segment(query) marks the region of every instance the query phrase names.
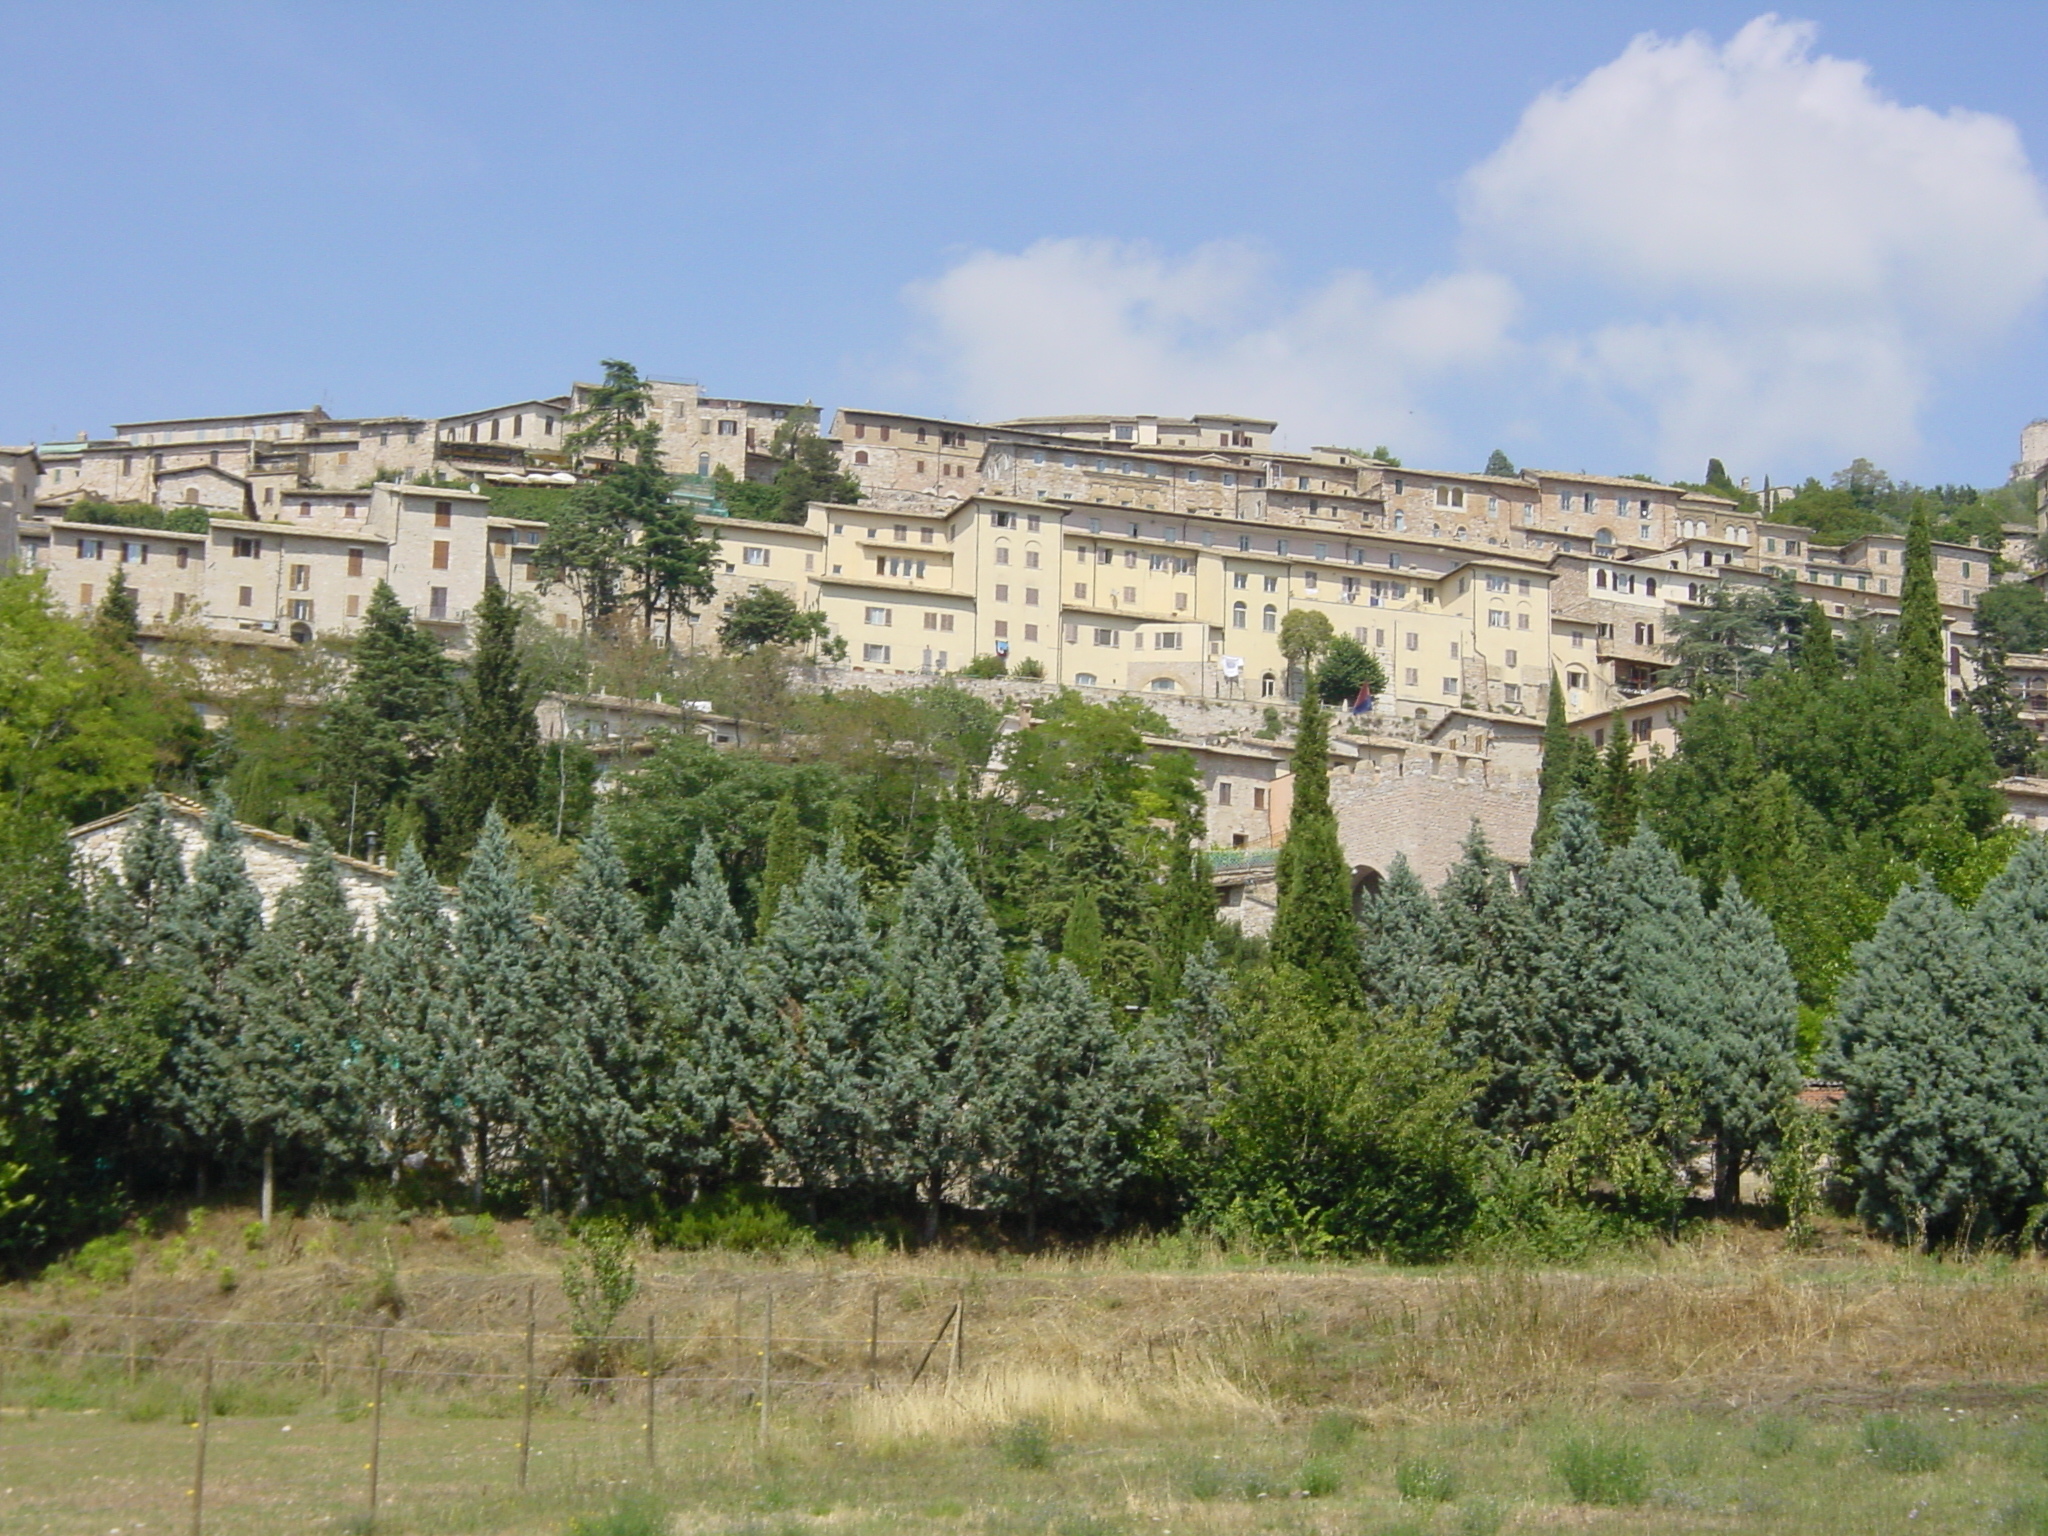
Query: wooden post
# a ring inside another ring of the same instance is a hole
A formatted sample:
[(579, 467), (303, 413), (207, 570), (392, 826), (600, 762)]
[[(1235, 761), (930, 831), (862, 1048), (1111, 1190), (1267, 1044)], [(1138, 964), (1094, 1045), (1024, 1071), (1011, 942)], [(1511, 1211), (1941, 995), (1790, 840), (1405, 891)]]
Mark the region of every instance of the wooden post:
[(210, 1423), (214, 1360), (211, 1347), (205, 1356), (200, 1397), (197, 1442), (191, 1498), (190, 1536), (202, 1536), (205, 1469)]
[(647, 1328), (646, 1378), (646, 1456), (650, 1477), (654, 1473), (656, 1462), (655, 1429), (656, 1407), (656, 1327), (654, 1316), (650, 1311)]
[(771, 1363), (774, 1333), (774, 1296), (771, 1288), (766, 1295), (764, 1326), (764, 1345), (762, 1353), (759, 1389), (759, 1440), (764, 1451), (768, 1445), (770, 1416), (770, 1395), (772, 1387)]
[(522, 1388), (522, 1424), (519, 1450), (518, 1487), (523, 1493), (527, 1486), (535, 1392), (535, 1380), (536, 1286), (529, 1284), (525, 1346), (525, 1373)]
[(743, 1315), (744, 1283), (736, 1281), (733, 1312), (732, 1351), (732, 1376), (736, 1385), (735, 1397), (739, 1396), (737, 1385), (744, 1382), (742, 1349), (743, 1339)]
[(126, 1378), (128, 1386), (132, 1389), (137, 1381), (137, 1344), (135, 1330), (129, 1329), (126, 1339)]
[(870, 1334), (868, 1348), (868, 1391), (878, 1390), (878, 1359), (880, 1286), (878, 1282), (873, 1288), (871, 1298)]
[(951, 1386), (956, 1375), (964, 1370), (964, 1326), (966, 1314), (964, 1292), (956, 1300), (952, 1347), (948, 1369), (948, 1385)]
[(385, 1367), (384, 1354), (385, 1330), (380, 1327), (375, 1336), (375, 1352), (373, 1377), (372, 1426), (372, 1442), (370, 1452), (368, 1494), (368, 1514), (370, 1526), (374, 1527), (378, 1503), (381, 1448), (381, 1421), (383, 1404)]
[(332, 1378), (333, 1332), (332, 1326), (322, 1325), (320, 1329), (318, 1346), (320, 1377), (320, 1394), (323, 1399), (330, 1395)]
[(952, 1327), (957, 1311), (957, 1302), (954, 1310), (950, 1311), (924, 1353), (910, 1378), (908, 1386), (913, 1388), (921, 1377), (938, 1345), (946, 1338), (948, 1330)]

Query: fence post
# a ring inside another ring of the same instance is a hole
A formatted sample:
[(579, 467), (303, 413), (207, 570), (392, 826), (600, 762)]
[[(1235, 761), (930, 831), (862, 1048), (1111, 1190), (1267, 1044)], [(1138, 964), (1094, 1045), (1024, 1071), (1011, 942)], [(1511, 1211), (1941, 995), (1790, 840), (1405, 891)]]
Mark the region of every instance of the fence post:
[(908, 1382), (908, 1387), (915, 1387), (929, 1363), (930, 1358), (940, 1343), (945, 1339), (957, 1316), (958, 1306), (956, 1301), (956, 1306), (942, 1322), (941, 1327), (925, 1351)]
[(964, 1291), (956, 1300), (952, 1346), (948, 1367), (948, 1387), (952, 1386), (955, 1376), (964, 1368), (964, 1349), (963, 1336), (966, 1313)]
[(126, 1335), (126, 1378), (128, 1386), (132, 1389), (137, 1381), (137, 1343), (135, 1331), (131, 1328)]
[(525, 1346), (525, 1373), (522, 1388), (522, 1424), (519, 1450), (518, 1487), (523, 1493), (527, 1486), (535, 1392), (536, 1285), (529, 1284)]
[(733, 1311), (732, 1350), (732, 1377), (736, 1386), (735, 1397), (739, 1396), (737, 1387), (745, 1381), (742, 1350), (744, 1334), (743, 1319), (744, 1282), (736, 1282)]
[(772, 1388), (771, 1363), (774, 1333), (774, 1296), (771, 1288), (766, 1294), (764, 1329), (764, 1344), (761, 1364), (759, 1398), (759, 1442), (764, 1451), (768, 1444), (770, 1416), (770, 1395)]
[(647, 1328), (646, 1376), (646, 1457), (651, 1478), (656, 1466), (655, 1424), (656, 1412), (656, 1324), (654, 1316), (650, 1311)]
[(209, 1346), (204, 1360), (197, 1431), (197, 1442), (191, 1499), (192, 1503), (190, 1528), (191, 1536), (202, 1536), (205, 1469), (210, 1423), (214, 1360), (212, 1350)]
[(871, 1293), (871, 1307), (870, 1334), (868, 1346), (868, 1391), (878, 1390), (879, 1300), (881, 1286), (876, 1282)]
[(373, 1378), (372, 1424), (372, 1442), (370, 1452), (368, 1494), (368, 1514), (370, 1526), (374, 1527), (378, 1503), (381, 1447), (381, 1421), (384, 1393), (385, 1360), (385, 1328), (379, 1327), (376, 1333)]

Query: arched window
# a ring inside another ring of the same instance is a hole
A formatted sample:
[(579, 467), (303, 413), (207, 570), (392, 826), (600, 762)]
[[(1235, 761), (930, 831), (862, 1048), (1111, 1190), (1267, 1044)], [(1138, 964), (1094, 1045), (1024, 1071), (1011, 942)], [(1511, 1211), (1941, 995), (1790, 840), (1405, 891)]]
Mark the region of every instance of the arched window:
[(1096, 685), (1097, 680), (1095, 674), (1083, 672), (1075, 674), (1074, 681), (1076, 686), (1091, 687)]
[(1645, 594), (1648, 596), (1655, 596), (1657, 592), (1657, 582), (1655, 577), (1645, 577)]
[(1248, 608), (1246, 602), (1238, 601), (1232, 604), (1232, 626), (1239, 629), (1246, 629), (1248, 620)]
[(866, 450), (857, 450), (854, 455), (854, 462), (856, 466), (866, 466), (869, 462), (868, 454)]
[(698, 467), (697, 472), (700, 477), (708, 478), (711, 472), (711, 461), (708, 453), (700, 453), (698, 457)]
[(1269, 603), (1262, 608), (1262, 629), (1266, 632), (1275, 632), (1278, 627), (1278, 617), (1277, 608)]
[(1269, 698), (1275, 696), (1277, 687), (1275, 675), (1271, 671), (1262, 675), (1261, 684), (1261, 697)]
[(1171, 677), (1159, 677), (1151, 680), (1148, 686), (1151, 691), (1160, 692), (1171, 692), (1176, 690), (1177, 685)]

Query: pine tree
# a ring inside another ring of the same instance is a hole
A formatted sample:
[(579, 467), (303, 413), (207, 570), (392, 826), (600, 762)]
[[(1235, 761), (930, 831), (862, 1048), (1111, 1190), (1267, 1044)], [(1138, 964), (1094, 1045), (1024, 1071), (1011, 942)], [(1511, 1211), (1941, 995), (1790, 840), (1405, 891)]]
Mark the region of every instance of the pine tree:
[(1796, 1057), (1797, 993), (1788, 958), (1767, 917), (1730, 878), (1714, 910), (1708, 940), (1709, 967), (1701, 980), (1712, 1002), (1699, 1071), (1700, 1102), (1706, 1130), (1716, 1146), (1716, 1200), (1725, 1209), (1738, 1204), (1741, 1170), (1772, 1143), (1800, 1084)]
[(1984, 886), (1972, 913), (1994, 965), (1995, 1000), (1985, 1024), (2007, 1062), (1998, 1081), (2018, 1123), (2028, 1128), (2025, 1185), (2037, 1192), (2048, 1187), (2048, 1081), (2039, 1068), (2048, 1057), (2048, 839), (2033, 834), (2020, 841), (2001, 871)]
[(273, 1210), (276, 1154), (282, 1150), (308, 1154), (325, 1174), (361, 1160), (370, 1140), (369, 1118), (375, 1102), (374, 1062), (365, 1050), (355, 1008), (355, 989), (361, 970), (361, 942), (329, 847), (316, 837), (313, 856), (299, 879), (281, 894), (271, 923), (228, 979), (238, 1024), (228, 1051), (230, 1113), (243, 1138), (262, 1151), (261, 1219), (268, 1225)]
[(473, 1199), (480, 1203), (494, 1160), (493, 1131), (503, 1125), (521, 1142), (536, 1119), (544, 1085), (546, 1036), (539, 990), (539, 934), (533, 921), (531, 896), (518, 875), (506, 825), (494, 809), (487, 815), (459, 887), (454, 945), (453, 1026), (465, 1048), (458, 1090), (468, 1113), (471, 1131)]
[(1640, 813), (1640, 775), (1633, 762), (1633, 741), (1625, 715), (1618, 708), (1610, 718), (1607, 745), (1600, 761), (1596, 801), (1600, 835), (1608, 847), (1621, 848), (1634, 836)]
[(94, 903), (100, 931), (132, 966), (148, 959), (157, 947), (169, 909), (186, 880), (182, 846), (171, 824), (167, 805), (160, 793), (152, 789), (135, 811), (123, 843), (118, 871), (99, 883)]
[(1483, 472), (1489, 476), (1514, 477), (1518, 472), (1512, 461), (1501, 448), (1495, 448), (1491, 453)]
[(1620, 920), (1625, 984), (1631, 1021), (1642, 1044), (1645, 1078), (1689, 1097), (1700, 1089), (1704, 1043), (1713, 1031), (1720, 1003), (1711, 984), (1711, 929), (1698, 884), (1657, 834), (1643, 824), (1628, 843), (1614, 850), (1608, 863), (1612, 897)]
[(890, 950), (891, 1005), (882, 1054), (888, 1076), (886, 1095), (889, 1117), (888, 1160), (923, 1197), (926, 1241), (936, 1240), (946, 1194), (962, 1189), (975, 1149), (975, 1114), (985, 1075), (994, 1065), (992, 1039), (1005, 1006), (1001, 941), (989, 912), (949, 834), (943, 828), (929, 857), (912, 874)]
[(1277, 909), (1271, 936), (1271, 951), (1275, 964), (1295, 967), (1310, 977), (1319, 993), (1335, 1001), (1353, 1001), (1359, 994), (1357, 942), (1352, 912), (1351, 878), (1338, 837), (1328, 789), (1328, 715), (1313, 693), (1303, 699), (1293, 755), (1294, 783), (1288, 833), (1276, 866)]
[(1824, 686), (1840, 681), (1841, 665), (1832, 625), (1820, 603), (1816, 601), (1808, 604), (1798, 634), (1797, 659), (1801, 672), (1817, 686)]
[(128, 651), (136, 650), (139, 638), (140, 611), (138, 594), (128, 583), (122, 566), (116, 565), (94, 619), (95, 628), (110, 643)]
[(752, 1172), (758, 1163), (742, 1151), (739, 1121), (756, 1098), (770, 1064), (762, 1060), (763, 1008), (753, 976), (742, 927), (709, 836), (697, 842), (690, 880), (675, 892), (670, 921), (662, 935), (657, 972), (665, 1020), (663, 1081), (653, 1132), (668, 1161), (696, 1177), (721, 1171)]
[(548, 1013), (545, 1074), (538, 1086), (534, 1133), (549, 1164), (575, 1185), (579, 1212), (601, 1193), (629, 1194), (645, 1188), (658, 1151), (650, 1142), (649, 1126), (655, 1107), (650, 1101), (658, 1064), (654, 980), (644, 947), (645, 921), (606, 821), (600, 816), (581, 843), (576, 871), (557, 893), (551, 911), (539, 989)]
[(532, 822), (537, 815), (542, 753), (531, 693), (518, 650), (519, 611), (497, 580), (489, 580), (473, 617), (477, 635), (474, 655), (460, 690), (460, 720), (453, 754), (446, 759), (446, 784), (442, 798), (445, 848), (450, 852), (465, 851), (474, 840), (492, 805), (514, 826)]
[(1364, 897), (1359, 916), (1359, 950), (1363, 992), (1367, 1002), (1380, 1011), (1402, 1014), (1431, 1014), (1444, 1002), (1448, 987), (1436, 961), (1440, 945), (1438, 912), (1404, 854), (1397, 854), (1378, 891)]
[(1976, 658), (1977, 682), (1965, 695), (1964, 703), (1984, 731), (1993, 758), (2001, 772), (2009, 776), (2027, 773), (2039, 754), (2039, 743), (2020, 712), (2003, 652), (1988, 647), (1980, 650)]
[(799, 880), (808, 861), (803, 833), (794, 796), (785, 793), (778, 801), (770, 818), (756, 908), (756, 933), (765, 935), (772, 927), (777, 906), (785, 892)]
[(1531, 851), (1539, 855), (1547, 846), (1553, 832), (1556, 809), (1571, 794), (1586, 790), (1591, 776), (1587, 744), (1569, 728), (1564, 691), (1554, 671), (1552, 671), (1542, 744), (1537, 821)]
[(773, 1155), (773, 1170), (799, 1184), (813, 1201), (821, 1190), (856, 1186), (876, 1173), (876, 1144), (885, 1087), (884, 1062), (880, 1059), (885, 975), (858, 878), (836, 845), (811, 863), (777, 906), (775, 921), (759, 950), (759, 974), (770, 1032), (762, 1047), (768, 1071), (748, 1119)]
[(165, 910), (158, 960), (178, 988), (176, 1033), (171, 1045), (165, 1086), (166, 1106), (188, 1145), (196, 1150), (215, 1146), (231, 1126), (232, 1044), (239, 1020), (228, 985), (231, 974), (253, 949), (263, 933), (263, 901), (245, 870), (241, 834), (226, 800), (217, 800), (207, 818), (204, 843), (183, 885)]
[(402, 847), (401, 825), (419, 815), (417, 799), (448, 744), (454, 720), (455, 690), (451, 671), (435, 638), (420, 627), (386, 582), (378, 581), (354, 645), (350, 682), (318, 726), (319, 778), (331, 808), (335, 830), (350, 855), (363, 853), (368, 832), (382, 828), (386, 847)]
[(1455, 1053), (1466, 1065), (1489, 1064), (1492, 1074), (1477, 1106), (1482, 1123), (1509, 1131), (1534, 1123), (1554, 1093), (1550, 1055), (1530, 1032), (1535, 936), (1507, 866), (1493, 854), (1476, 822), (1465, 841), (1463, 852), (1437, 893), (1437, 963), (1453, 1001), (1448, 1038)]
[(1916, 507), (1909, 524), (1901, 589), (1898, 634), (1898, 659), (1902, 685), (1909, 697), (1939, 703), (1946, 701), (1944, 624), (1934, 569), (1931, 526), (1924, 504)]
[(1028, 960), (1014, 1006), (993, 1011), (988, 1027), (986, 1084), (970, 1105), (979, 1133), (977, 1188), (995, 1207), (1025, 1215), (1027, 1241), (1036, 1241), (1039, 1215), (1051, 1205), (1078, 1207), (1106, 1225), (1111, 1203), (1130, 1173), (1129, 1140), (1138, 1125), (1141, 1105), (1136, 1062), (1126, 1040), (1076, 969), (1034, 948)]
[(1553, 841), (1531, 867), (1528, 892), (1529, 921), (1534, 938), (1533, 1005), (1527, 1027), (1537, 1049), (1550, 1055), (1548, 1082), (1538, 1084), (1533, 1106), (1545, 1120), (1564, 1114), (1571, 1082), (1641, 1083), (1644, 1052), (1628, 1008), (1621, 921), (1593, 809), (1583, 798), (1572, 797), (1559, 808)]
[(365, 1038), (375, 1064), (379, 1099), (389, 1119), (393, 1178), (406, 1156), (454, 1159), (473, 1128), (466, 1095), (470, 1050), (459, 1028), (460, 1016), (455, 1000), (453, 938), (442, 890), (433, 879), (416, 844), (408, 842), (397, 860), (397, 878), (378, 918), (374, 941), (366, 948), (358, 1000)]
[(1999, 979), (1981, 932), (1948, 898), (1924, 881), (1901, 889), (1871, 939), (1855, 948), (1857, 970), (1841, 993), (1839, 1012), (1823, 1070), (1842, 1079), (1846, 1093), (1838, 1113), (1841, 1143), (1866, 1221), (1919, 1247), (1953, 1236), (1969, 1237), (1972, 1223), (2025, 1206), (2038, 1196), (2026, 1155), (2036, 1130), (2014, 1115), (2006, 1079), (2014, 1062), (1998, 1018)]

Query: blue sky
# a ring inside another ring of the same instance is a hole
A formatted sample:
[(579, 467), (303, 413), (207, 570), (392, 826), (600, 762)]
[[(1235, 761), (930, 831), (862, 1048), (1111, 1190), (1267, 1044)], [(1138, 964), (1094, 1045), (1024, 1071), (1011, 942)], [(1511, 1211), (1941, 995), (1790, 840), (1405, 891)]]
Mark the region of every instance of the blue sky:
[(2034, 162), (2048, 136), (2038, 60), (2048, 56), (2048, 5), (1813, 4), (1778, 16), (1721, 4), (654, 4), (48, 5), (1, 2), (12, 82), (0, 129), (0, 185), (17, 193), (0, 239), (0, 442), (66, 437), (143, 416), (323, 404), (336, 413), (452, 412), (557, 389), (610, 355), (729, 394), (980, 416), (1077, 409), (1223, 410), (1280, 417), (1288, 445), (1389, 443), (1413, 462), (1476, 466), (1495, 445), (1536, 466), (1697, 476), (1710, 452), (1758, 479), (1824, 474), (1859, 452), (1920, 481), (2002, 479), (2023, 421), (2048, 412), (2042, 300), (2048, 296), (2048, 203)]

